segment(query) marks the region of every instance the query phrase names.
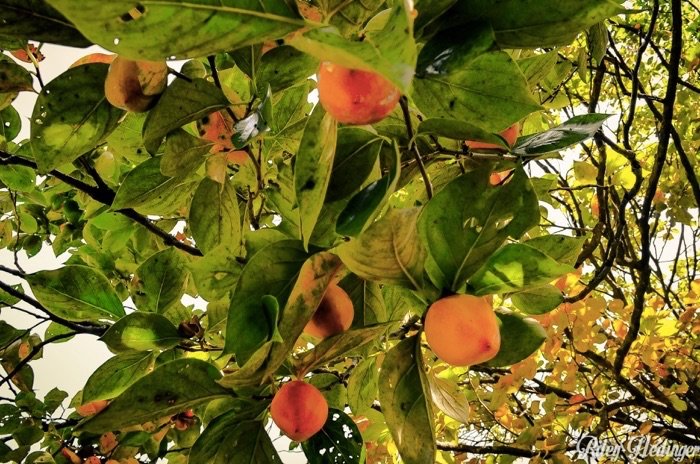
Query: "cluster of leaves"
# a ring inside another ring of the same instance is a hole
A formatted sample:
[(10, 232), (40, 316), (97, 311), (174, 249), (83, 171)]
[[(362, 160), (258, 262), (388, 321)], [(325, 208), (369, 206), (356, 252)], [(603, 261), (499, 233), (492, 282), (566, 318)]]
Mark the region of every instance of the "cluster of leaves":
[[(580, 433), (616, 436), (638, 429), (684, 443), (697, 443), (697, 364), (691, 353), (698, 333), (695, 249), (676, 252), (671, 276), (649, 243), (666, 222), (669, 238), (679, 223), (697, 237), (697, 221), (689, 210), (700, 196), (681, 141), (669, 155), (669, 137), (692, 141), (698, 116), (686, 104), (680, 127), (673, 127), (674, 96), (697, 102), (698, 88), (680, 74), (679, 41), (658, 31), (678, 30), (679, 0), (669, 12), (640, 1), (640, 12), (627, 12), (614, 0), (524, 0), (316, 1), (134, 2), (2, 0), (0, 49), (22, 50), (35, 69), (31, 73), (6, 54), (0, 60), (0, 247), (32, 257), (49, 243), (55, 255), (70, 254), (61, 269), (27, 274), (17, 265), (0, 270), (23, 280), (27, 286), (0, 285), (3, 312), (29, 306), (47, 324), (44, 337), (1, 323), (0, 358), (15, 401), (0, 408), (0, 456), (3, 461), (66, 463), (65, 448), (84, 458), (205, 463), (281, 461), (265, 429), (268, 403), (280, 381), (299, 375), (321, 389), (332, 409), (324, 429), (301, 446), (309, 462), (455, 462), (471, 453), (568, 461)], [(131, 59), (188, 59), (149, 113), (125, 113), (106, 102), (103, 90), (108, 64), (73, 67), (45, 85), (27, 40), (77, 46), (96, 44)], [(453, 369), (437, 360), (422, 342), (421, 316), (434, 300), (453, 292), (492, 296), (501, 326), (501, 351), (485, 365)], [(374, 126), (342, 127), (309, 99), (320, 59), (373, 71), (392, 81), (405, 95), (395, 112)], [(41, 400), (34, 397), (32, 362), (45, 346), (82, 333), (97, 335), (115, 355), (92, 374), (71, 406), (108, 400), (109, 406), (90, 419), (56, 413), (66, 394), (55, 390)], [(319, 342), (301, 334), (329, 283), (336, 279), (352, 298), (356, 314), (350, 331)], [(197, 122), (217, 111), (225, 111), (235, 123), (230, 148), (246, 152), (247, 162), (229, 163), (228, 152), (199, 137)], [(30, 140), (17, 141), (22, 119), (12, 105), (16, 93), (32, 90), (35, 76), (41, 89), (30, 122)], [(649, 43), (667, 77), (645, 89), (641, 66)], [(521, 120), (525, 135), (509, 148), (497, 133)], [(599, 129), (609, 116), (596, 111), (623, 115), (614, 141)], [(503, 146), (488, 153), (471, 153), (464, 140), (483, 140)], [(579, 146), (577, 161), (561, 160), (562, 149)], [(490, 172), (512, 170), (506, 181), (491, 184)], [(670, 209), (651, 201), (660, 184)], [(580, 267), (587, 284), (572, 277), (550, 284)], [(682, 7), (683, 18), (699, 18), (691, 4)], [(680, 163), (661, 180), (666, 161)], [(650, 260), (656, 262), (658, 281), (651, 282)], [(587, 206), (595, 195), (599, 212)], [(626, 46), (641, 37), (644, 46)]]

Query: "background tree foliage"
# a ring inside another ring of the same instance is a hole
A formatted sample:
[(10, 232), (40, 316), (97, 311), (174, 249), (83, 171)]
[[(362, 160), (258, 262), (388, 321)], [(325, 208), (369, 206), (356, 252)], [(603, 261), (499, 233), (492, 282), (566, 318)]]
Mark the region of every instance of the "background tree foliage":
[[(698, 152), (700, 145), (700, 5), (693, 1), (533, 0), (416, 0), (415, 7), (404, 1), (204, 1), (1, 0), (0, 49), (28, 51), (28, 40), (80, 47), (96, 44), (131, 59), (189, 59), (151, 110), (145, 114), (127, 113), (106, 103), (102, 89), (108, 66), (96, 63), (72, 68), (50, 82), (41, 82), (39, 58), (24, 56), (35, 68), (29, 72), (8, 52), (0, 59), (0, 245), (31, 257), (46, 245), (71, 256), (61, 269), (28, 274), (9, 262), (0, 271), (23, 279), (23, 286), (0, 283), (3, 315), (29, 306), (43, 324), (24, 330), (0, 320), (0, 358), (12, 396), (0, 404), (0, 461), (66, 463), (65, 448), (85, 459), (150, 462), (162, 457), (173, 463), (281, 462), (266, 431), (268, 403), (282, 380), (299, 374), (322, 390), (332, 409), (323, 431), (302, 445), (309, 462), (461, 462), (466, 459), (511, 462), (517, 457), (568, 463), (580, 458), (575, 443), (585, 433), (613, 443), (646, 434), (658, 443), (700, 445), (698, 335)], [(436, 359), (423, 343), (421, 317), (429, 304), (448, 292), (492, 295), (501, 323), (502, 349), (491, 362), (454, 369)], [(393, 114), (373, 126), (343, 127), (307, 100), (320, 59), (374, 71), (391, 80), (407, 96)], [(115, 355), (94, 372), (71, 406), (109, 399), (109, 407), (87, 419), (60, 407), (67, 394), (56, 389), (37, 399), (31, 362), (54, 344), (80, 333), (97, 335)], [(300, 335), (330, 281), (338, 280), (354, 301), (355, 317), (351, 330), (316, 344)], [(230, 150), (244, 150), (243, 161), (227, 162), (228, 151), (211, 153), (212, 143), (198, 137), (197, 122), (221, 109), (236, 123)], [(32, 115), (20, 115), (11, 105), (17, 93), (37, 90), (39, 96)], [(522, 137), (507, 151), (497, 133), (520, 120)], [(472, 154), (463, 140), (490, 140), (504, 149)], [(204, 310), (183, 305), (182, 296), (202, 297)], [(30, 118), (31, 139), (18, 141), (19, 128)], [(492, 186), (489, 173), (513, 169), (508, 177)]]

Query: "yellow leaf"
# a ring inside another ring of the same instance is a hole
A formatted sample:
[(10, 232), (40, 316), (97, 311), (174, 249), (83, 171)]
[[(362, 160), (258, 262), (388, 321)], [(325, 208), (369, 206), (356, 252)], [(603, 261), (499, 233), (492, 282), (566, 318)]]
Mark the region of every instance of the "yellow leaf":
[(651, 430), (653, 425), (651, 421), (646, 421), (640, 425), (638, 432), (643, 435), (644, 435), (648, 434)]

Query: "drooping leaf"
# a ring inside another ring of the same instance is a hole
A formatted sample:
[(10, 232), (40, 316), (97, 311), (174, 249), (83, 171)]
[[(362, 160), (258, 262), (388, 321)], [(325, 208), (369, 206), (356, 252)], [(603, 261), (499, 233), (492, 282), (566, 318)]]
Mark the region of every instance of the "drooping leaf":
[(33, 91), (33, 79), (30, 73), (23, 67), (2, 55), (0, 58), (0, 93), (10, 93), (24, 91)]
[(355, 416), (361, 415), (363, 411), (370, 408), (373, 402), (377, 398), (378, 392), (378, 372), (375, 356), (361, 361), (352, 369), (348, 382), (348, 404), (350, 408)]
[(21, 117), (15, 108), (11, 106), (7, 106), (6, 108), (0, 110), (0, 137), (6, 141), (12, 141), (19, 135), (22, 125)]
[(161, 161), (159, 157), (154, 157), (148, 159), (131, 170), (121, 184), (112, 203), (112, 209), (116, 211), (121, 209), (132, 208), (143, 214), (167, 214), (183, 204), (188, 195), (197, 187), (196, 179), (192, 177), (166, 177), (161, 172)]
[(421, 239), (429, 251), (431, 258), (426, 266), (433, 282), (440, 288), (450, 288), (457, 291), (494, 251), (500, 247), (508, 237), (517, 238), (539, 222), (539, 212), (537, 199), (530, 182), (522, 169), (518, 169), (509, 182), (499, 186), (489, 186), (489, 172), (485, 170), (474, 170), (457, 178), (436, 194), (424, 208), (418, 223)]
[(436, 452), (431, 405), (426, 395), (429, 389), (420, 354), (420, 341), (418, 335), (402, 340), (386, 354), (379, 377), (379, 398), (386, 421), (403, 461), (408, 464), (421, 464), (434, 461)]
[[(12, 190), (23, 192), (29, 192), (35, 187), (36, 179), (36, 174), (34, 170), (26, 166), (14, 165), (3, 165), (0, 171), (0, 181)], [(0, 125), (2, 122), (0, 119)]]
[(133, 301), (141, 311), (150, 311), (162, 314), (175, 303), (179, 302), (183, 294), (188, 279), (187, 260), (180, 252), (173, 248), (169, 248), (151, 255), (136, 271), (135, 276), (138, 281), (132, 293)]
[(500, 349), (496, 356), (484, 364), (493, 367), (503, 367), (512, 365), (528, 357), (539, 348), (546, 338), (546, 332), (537, 322), (532, 319), (522, 317), (514, 313), (500, 311), (495, 313), (499, 320), (501, 344)]
[(104, 83), (109, 65), (99, 63), (75, 67), (68, 70), (47, 84), (42, 90), (35, 104), (31, 119), (31, 149), (41, 172), (45, 172), (70, 162), (92, 149), (107, 137), (117, 125), (119, 118), (125, 113), (107, 102), (104, 93)]
[(341, 410), (330, 408), (328, 414), (328, 418), (322, 429), (302, 444), (303, 449), (309, 464), (325, 464), (330, 463), (361, 464), (365, 462), (365, 451), (362, 437), (357, 426), (351, 418)]
[(264, 422), (250, 418), (245, 418), (250, 414), (242, 414), (237, 411), (230, 411), (216, 418), (210, 423), (192, 447), (188, 460), (188, 464), (270, 464), (282, 462), (266, 431)]
[(557, 2), (556, 8), (552, 8), (550, 3), (539, 0), (475, 0), (467, 3), (457, 2), (454, 8), (445, 15), (454, 18), (465, 18), (468, 22), (482, 24), (488, 21), (493, 26), (498, 44), (504, 48), (531, 48), (548, 47), (568, 44), (579, 34), (598, 22), (623, 12), (624, 8), (615, 0), (593, 0), (582, 2), (575, 0), (565, 0)]
[(387, 160), (390, 170), (387, 175), (369, 185), (353, 196), (338, 217), (336, 228), (337, 233), (350, 236), (357, 236), (364, 230), (379, 213), (380, 208), (394, 191), (399, 180), (400, 168), (400, 157), (398, 145), (395, 143), (386, 151), (390, 154)]
[(119, 354), (109, 359), (95, 370), (88, 379), (82, 392), (82, 404), (96, 400), (111, 399), (118, 396), (132, 384), (152, 370), (156, 355), (152, 352), (135, 351)]
[(563, 264), (574, 265), (586, 239), (585, 237), (576, 237), (555, 234), (551, 235), (545, 235), (528, 240), (522, 243), (537, 249), (557, 261)]
[(489, 132), (499, 132), (525, 116), (541, 108), (530, 93), (528, 83), (517, 65), (508, 54), (502, 51), (491, 51), (494, 47), (493, 31), (485, 25), (466, 29), (445, 31), (431, 40), (423, 49), (419, 58), (419, 66), (413, 89), (413, 97), (419, 109), (429, 118), (446, 118), (465, 122)]
[(202, 250), (205, 254), (221, 244), (227, 245), (234, 249), (239, 246), (241, 239), (241, 229), (240, 216), (235, 188), (231, 182), (227, 182), (223, 185), (206, 177), (201, 182), (195, 193), (190, 207), (189, 220), (189, 225), (198, 248)]
[(108, 279), (98, 271), (90, 267), (79, 265), (67, 265), (56, 270), (48, 271), (41, 271), (27, 276), (27, 280), (37, 300), (58, 316), (73, 321), (82, 321), (108, 319), (115, 320), (125, 315), (124, 309), (120, 299)]
[(303, 81), (316, 72), (318, 65), (318, 60), (310, 55), (299, 51), (289, 46), (283, 45), (270, 50), (261, 56), (259, 65), (256, 71), (256, 85), (259, 92), (264, 91), (269, 85), (273, 93), (289, 88)]
[(454, 419), (464, 424), (469, 424), (470, 406), (465, 394), (454, 381), (439, 377), (430, 373), (427, 377), (430, 389), (431, 397), (433, 404), (445, 414)]
[[(153, 1), (137, 3), (127, 0), (118, 0), (105, 3), (99, 0), (90, 0), (78, 4), (70, 0), (47, 0), (50, 4), (66, 16), (92, 42), (129, 58), (157, 60), (175, 57), (179, 59), (204, 56), (238, 48), (247, 45), (279, 38), (304, 26), (304, 22), (295, 13), (288, 3), (282, 0), (271, 0), (263, 2), (212, 2), (204, 0), (184, 1)], [(143, 40), (144, 36), (153, 38), (146, 46)]]
[(534, 315), (544, 314), (558, 307), (563, 302), (564, 298), (561, 291), (551, 285), (543, 285), (514, 293), (510, 295), (513, 305), (519, 310), (527, 314)]
[(285, 302), (307, 257), (299, 242), (294, 240), (285, 240), (272, 243), (252, 256), (243, 269), (232, 295), (227, 324), (225, 353), (235, 353), (240, 367), (244, 364), (256, 350), (269, 340), (274, 331), (273, 322), (266, 319), (262, 299), (266, 295), (272, 295), (280, 302)]
[(476, 295), (483, 295), (528, 289), (540, 286), (575, 270), (572, 266), (559, 263), (540, 251), (525, 244), (515, 243), (506, 245), (491, 255), (469, 280), (468, 285), (471, 292)]
[(389, 328), (389, 324), (381, 324), (372, 326), (350, 330), (332, 336), (325, 339), (314, 348), (306, 352), (302, 353), (295, 359), (294, 364), (300, 369), (305, 372), (311, 371), (316, 367), (321, 366), (339, 357), (376, 339)]
[(591, 113), (573, 117), (559, 126), (553, 128), (541, 133), (530, 135), (519, 139), (517, 143), (513, 149), (513, 153), (525, 156), (533, 156), (558, 151), (579, 143), (592, 137), (601, 128), (603, 124), (611, 115), (607, 114), (601, 114)]
[(183, 130), (176, 130), (167, 137), (164, 152), (160, 164), (161, 173), (165, 176), (170, 177), (185, 177), (191, 174), (204, 163), (211, 147), (211, 144), (190, 134)]
[(311, 30), (302, 34), (296, 34), (286, 39), (290, 45), (315, 57), (322, 61), (331, 61), (347, 68), (362, 69), (377, 72), (391, 81), (404, 93), (408, 91), (413, 76), (416, 60), (416, 45), (413, 36), (413, 20), (409, 2), (402, 0), (395, 2), (384, 27), (379, 31), (366, 33), (362, 42), (346, 40), (335, 28), (330, 27)]
[(353, 327), (364, 327), (373, 324), (385, 322), (388, 320), (387, 315), (387, 309), (383, 297), (380, 285), (378, 283), (364, 280), (352, 274), (350, 274), (341, 280), (341, 287), (347, 292), (353, 303), (354, 312)]
[(229, 397), (231, 392), (215, 383), (221, 376), (216, 367), (202, 360), (184, 358), (165, 363), (135, 382), (101, 412), (78, 426), (77, 430), (93, 433), (101, 433), (143, 423), (149, 421), (179, 413), (195, 406), (215, 399)]
[(422, 287), (423, 264), (425, 257), (425, 252), (418, 237), (417, 222), (420, 209), (389, 210), (385, 216), (370, 226), (357, 238), (341, 245), (337, 248), (337, 252), (346, 266), (355, 274), (364, 279), (385, 283), (408, 286), (417, 289)]
[(0, 33), (0, 39), (5, 40), (15, 38), (24, 40), (28, 38), (36, 41), (53, 43), (75, 47), (86, 47), (92, 44), (62, 15), (43, 0), (2, 0), (0, 4), (0, 8), (3, 27)]
[(114, 352), (158, 350), (165, 350), (178, 344), (181, 339), (177, 329), (165, 316), (155, 313), (136, 311), (122, 318), (113, 325), (102, 335), (101, 340)]
[(243, 265), (239, 260), (234, 248), (227, 244), (222, 244), (213, 249), (203, 257), (193, 261), (188, 265), (196, 287), (200, 295), (209, 301), (223, 298), (230, 291), (234, 288), (243, 269)]
[(308, 247), (309, 241), (321, 211), (331, 175), (337, 137), (337, 123), (330, 114), (326, 113), (321, 105), (317, 105), (307, 122), (298, 152), (296, 156), (294, 175), (294, 187), (299, 208), (301, 233), (304, 246)]
[(168, 133), (177, 129), (188, 123), (201, 118), (219, 109), (229, 106), (229, 102), (222, 90), (212, 83), (202, 78), (197, 78), (189, 82), (183, 79), (177, 79), (169, 85), (159, 99), (155, 107), (149, 111), (143, 126), (143, 136), (144, 144), (150, 153), (155, 154), (160, 146), (162, 140)]
[(337, 145), (333, 164), (331, 177), (326, 196), (325, 201), (330, 202), (340, 200), (357, 191), (369, 176), (378, 157), (383, 143), (382, 139), (372, 132), (360, 127), (345, 126), (338, 129)]
[(280, 367), (292, 351), (306, 324), (311, 318), (320, 303), (325, 291), (341, 265), (340, 261), (337, 256), (328, 252), (320, 252), (313, 255), (306, 260), (300, 271), (297, 279), (281, 314), (278, 329), (283, 341), (272, 345), (265, 370), (265, 376), (270, 376)]
[(431, 134), (458, 140), (476, 140), (499, 145), (505, 146), (502, 138), (477, 126), (459, 120), (437, 117), (424, 120), (418, 125), (418, 133), (425, 134)]

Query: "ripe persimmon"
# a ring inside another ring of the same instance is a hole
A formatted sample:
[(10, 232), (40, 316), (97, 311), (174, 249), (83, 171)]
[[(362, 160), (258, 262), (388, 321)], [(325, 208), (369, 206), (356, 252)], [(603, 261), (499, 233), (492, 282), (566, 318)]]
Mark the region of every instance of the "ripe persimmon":
[[(507, 143), (509, 147), (513, 146), (518, 137), (520, 127), (519, 123), (515, 123), (500, 133), (501, 137), (503, 137)], [(485, 142), (469, 140), (464, 142), (471, 150), (476, 151), (486, 149), (499, 149), (503, 150), (503, 147), (499, 145)]]
[(318, 307), (312, 317), (304, 328), (304, 332), (310, 335), (320, 338), (325, 338), (346, 331), (352, 323), (354, 316), (354, 310), (352, 301), (345, 291), (335, 283), (331, 283), (328, 287)]
[(447, 297), (438, 300), (431, 305), (427, 312), (424, 327), (427, 343), (435, 354), (441, 359), (449, 364), (456, 366), (466, 366), (481, 363), (492, 359), (498, 352), (500, 348), (500, 334), (498, 320), (492, 307), (486, 298), (460, 294)]
[(167, 84), (168, 67), (166, 61), (136, 61), (117, 56), (111, 63), (105, 83), (105, 95), (108, 101), (114, 106), (132, 112), (145, 112), (153, 105), (156, 96), (164, 91)]
[(270, 408), (270, 413), (274, 422), (281, 431), (291, 439), (295, 441), (305, 441), (319, 431), (325, 423), (328, 415), (328, 405), (326, 400), (318, 389), (312, 385), (301, 380), (294, 380), (283, 385), (273, 398)]
[(393, 111), (401, 95), (399, 89), (389, 80), (374, 72), (348, 68), (329, 62), (322, 62), (317, 74), (318, 82), (319, 100), (324, 109), (338, 121), (342, 123), (358, 125), (375, 123), (383, 119)]

